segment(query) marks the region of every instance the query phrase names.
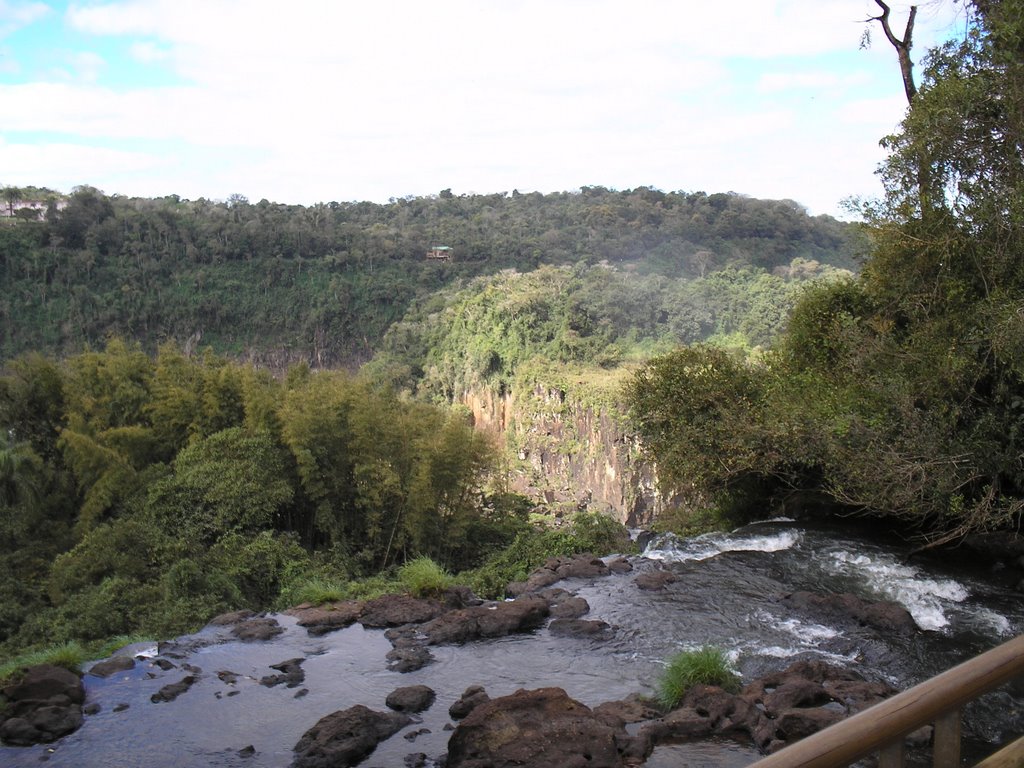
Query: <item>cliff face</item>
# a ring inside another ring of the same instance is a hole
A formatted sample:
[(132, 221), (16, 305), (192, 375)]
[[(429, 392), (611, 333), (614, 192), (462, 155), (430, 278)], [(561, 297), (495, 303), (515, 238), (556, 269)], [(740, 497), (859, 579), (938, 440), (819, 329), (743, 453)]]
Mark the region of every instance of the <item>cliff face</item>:
[(495, 391), (483, 387), (468, 389), (462, 393), (459, 401), (469, 409), (478, 428), (495, 433), (505, 447), (515, 458), (509, 484), (517, 491), (541, 501), (569, 506), (574, 505), (608, 513), (626, 525), (640, 527), (648, 525), (664, 504), (657, 490), (654, 468), (642, 461), (638, 442), (620, 424), (621, 415), (611, 409), (582, 404), (563, 388), (536, 385), (518, 392), (505, 390)]

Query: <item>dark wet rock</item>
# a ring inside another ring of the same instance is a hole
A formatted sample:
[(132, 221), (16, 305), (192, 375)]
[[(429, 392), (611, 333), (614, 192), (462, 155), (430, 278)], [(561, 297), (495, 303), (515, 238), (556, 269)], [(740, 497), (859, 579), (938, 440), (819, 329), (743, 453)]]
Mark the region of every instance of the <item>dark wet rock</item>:
[(640, 730), (640, 737), (655, 744), (667, 741), (708, 737), (712, 732), (713, 723), (710, 718), (689, 707), (681, 707), (658, 719), (644, 725)]
[(492, 638), (535, 629), (541, 626), (549, 614), (548, 602), (538, 596), (525, 596), (512, 601), (472, 607), (449, 612), (430, 621), (418, 628), (428, 645), (440, 645), (461, 643), (482, 638)]
[(82, 704), (85, 698), (84, 688), (78, 675), (62, 667), (45, 664), (29, 668), (20, 680), (5, 687), (2, 691), (6, 704), (0, 715), (0, 738), (4, 743), (20, 746), (26, 746), (42, 742), (51, 742), (76, 730), (83, 722)]
[(843, 719), (894, 694), (896, 690), (884, 683), (867, 681), (856, 672), (836, 667), (821, 661), (795, 662), (784, 670), (770, 673), (746, 685), (739, 694), (732, 694), (716, 686), (696, 685), (686, 693), (677, 709), (640, 727), (637, 738), (646, 746), (668, 741), (715, 736), (748, 739), (763, 751), (773, 751)]
[(220, 614), (207, 623), (212, 626), (227, 626), (237, 624), (243, 621), (247, 620), (256, 616), (255, 612), (251, 610), (240, 610), (221, 614)]
[(639, 589), (649, 591), (662, 591), (667, 585), (677, 581), (676, 575), (669, 571), (661, 570), (657, 570), (639, 574), (635, 577), (634, 582)]
[(435, 600), (416, 598), (409, 595), (386, 595), (366, 602), (359, 620), (364, 627), (373, 628), (399, 627), (406, 624), (427, 622), (447, 612), (449, 608)]
[(149, 699), (154, 703), (169, 702), (173, 701), (188, 690), (198, 679), (194, 676), (189, 675), (177, 682), (162, 687), (158, 692), (153, 694)]
[(623, 752), (631, 740), (624, 731), (605, 724), (588, 707), (572, 699), (561, 688), (545, 688), (531, 691), (521, 690), (478, 706), (457, 726), (449, 741), (447, 768), (549, 768), (554, 765), (563, 768), (619, 768), (624, 765)]
[(253, 745), (249, 745), (237, 751), (237, 756), (241, 758), (250, 758), (256, 755), (256, 750)]
[(490, 697), (482, 686), (475, 685), (467, 688), (460, 697), (449, 709), (449, 714), (453, 719), (458, 720), (462, 719), (469, 715), (475, 708), (490, 701)]
[(475, 595), (469, 587), (463, 586), (455, 586), (447, 589), (443, 594), (443, 602), (448, 608), (457, 609), (483, 604), (483, 601)]
[(270, 665), (271, 669), (279, 670), (280, 674), (267, 676), (260, 679), (260, 684), (267, 687), (273, 687), (284, 683), (289, 688), (294, 688), (299, 686), (305, 679), (305, 673), (301, 666), (305, 659), (303, 658), (294, 658), (274, 665)]
[(425, 768), (429, 765), (434, 765), (430, 761), (429, 757), (424, 753), (413, 753), (406, 756), (403, 761), (406, 768)]
[(284, 612), (288, 615), (294, 616), (297, 620), (297, 624), (307, 629), (308, 634), (312, 636), (320, 636), (346, 627), (357, 621), (363, 609), (363, 603), (358, 601), (342, 601), (324, 605), (316, 606), (304, 604)]
[(112, 712), (121, 712), (126, 710), (130, 708), (130, 704), (123, 702), (117, 704), (112, 708)]
[(845, 619), (886, 631), (894, 631), (903, 634), (911, 634), (919, 630), (909, 611), (898, 603), (886, 601), (874, 602), (866, 601), (850, 593), (824, 595), (805, 591), (797, 591), (783, 598), (781, 602), (788, 607), (814, 616), (820, 620), (821, 616), (840, 621)]
[(293, 698), (298, 699), (302, 698), (308, 694), (309, 690), (306, 688), (302, 688), (294, 694)]
[(567, 636), (592, 638), (606, 636), (610, 633), (611, 627), (606, 622), (598, 620), (568, 619), (553, 619), (549, 625), (549, 631), (556, 636)]
[(433, 703), (437, 694), (426, 685), (416, 685), (399, 688), (393, 691), (386, 697), (386, 707), (399, 712), (418, 713), (427, 710)]
[(825, 707), (797, 708), (784, 710), (775, 717), (776, 738), (789, 743), (802, 739), (844, 719), (844, 714)]
[(294, 748), (295, 756), (293, 763), (294, 768), (343, 768), (356, 765), (372, 753), (378, 744), (412, 722), (409, 716), (395, 712), (376, 712), (360, 704), (348, 709), (335, 712), (322, 718), (311, 728), (305, 732)]
[(387, 653), (386, 657), (388, 670), (403, 673), (415, 671), (433, 661), (433, 656), (426, 648), (415, 647), (413, 648), (396, 648)]
[(585, 554), (569, 557), (559, 557), (551, 558), (542, 566), (530, 574), (526, 582), (514, 582), (508, 585), (507, 591), (512, 597), (539, 592), (561, 580), (571, 578), (590, 578), (609, 575), (611, 571), (603, 561), (590, 554)]
[(268, 617), (262, 617), (244, 620), (236, 624), (231, 631), (233, 635), (241, 640), (249, 642), (259, 642), (271, 640), (284, 632), (284, 628), (275, 619)]
[(585, 599), (577, 596), (570, 595), (564, 598), (553, 600), (549, 600), (550, 610), (550, 615), (555, 618), (564, 619), (576, 619), (586, 614), (590, 611), (590, 607)]
[(157, 667), (164, 671), (168, 671), (177, 667), (168, 659), (157, 658), (152, 661), (152, 665)]
[(422, 735), (430, 734), (431, 730), (428, 728), (421, 728), (409, 732), (403, 735), (404, 739), (411, 742), (417, 738)]
[(811, 680), (798, 678), (798, 679), (786, 682), (764, 696), (763, 701), (766, 711), (777, 712), (797, 707), (813, 707), (823, 705), (833, 701), (832, 695), (819, 683)]
[(228, 685), (235, 685), (239, 678), (238, 674), (227, 670), (223, 670), (216, 673), (219, 680)]
[(602, 703), (593, 709), (595, 716), (608, 725), (619, 728), (627, 724), (637, 723), (657, 719), (661, 713), (648, 701), (635, 694), (622, 700)]
[(618, 574), (627, 573), (633, 571), (633, 565), (626, 557), (618, 557), (608, 563), (607, 566), (611, 573)]
[(66, 696), (70, 702), (81, 704), (85, 697), (84, 687), (78, 675), (62, 667), (45, 664), (29, 668), (21, 679), (3, 689), (3, 695), (11, 702), (36, 701), (44, 701), (56, 696)]
[(135, 667), (135, 660), (129, 656), (114, 656), (113, 658), (98, 662), (90, 668), (88, 674), (103, 678), (107, 678), (116, 673), (130, 670)]
[(98, 714), (102, 711), (102, 707), (99, 703), (93, 702), (84, 706), (82, 711), (84, 715), (90, 716)]

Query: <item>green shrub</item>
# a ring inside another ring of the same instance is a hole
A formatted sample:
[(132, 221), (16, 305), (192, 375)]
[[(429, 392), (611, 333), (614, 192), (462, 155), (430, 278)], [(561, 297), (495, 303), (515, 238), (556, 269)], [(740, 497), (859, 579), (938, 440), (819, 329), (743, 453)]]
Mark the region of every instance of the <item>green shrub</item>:
[(398, 577), (402, 584), (416, 597), (422, 597), (439, 594), (452, 585), (452, 577), (439, 565), (429, 558), (421, 557), (404, 564), (398, 571)]
[(697, 684), (715, 685), (731, 691), (737, 690), (739, 686), (739, 678), (730, 667), (724, 651), (715, 647), (705, 646), (699, 649), (683, 651), (673, 656), (657, 684), (657, 700), (668, 710), (677, 707), (688, 690)]

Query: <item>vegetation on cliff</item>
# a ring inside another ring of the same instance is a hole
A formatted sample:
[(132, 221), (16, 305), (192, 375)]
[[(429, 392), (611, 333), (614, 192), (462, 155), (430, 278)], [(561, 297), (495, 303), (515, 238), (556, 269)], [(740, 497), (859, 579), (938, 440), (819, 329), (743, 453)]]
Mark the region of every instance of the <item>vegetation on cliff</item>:
[(661, 357), (640, 372), (628, 388), (636, 426), (667, 482), (699, 504), (741, 509), (752, 494), (761, 499), (799, 489), (818, 489), (846, 508), (899, 519), (936, 544), (978, 530), (1019, 529), (1024, 509), (1024, 331), (1024, 160), (1024, 86), (1022, 2), (976, 3), (966, 38), (929, 53), (923, 79), (899, 132), (884, 141), (891, 154), (881, 170), (886, 198), (863, 206), (874, 246), (858, 278), (820, 285), (807, 292), (794, 307), (784, 339), (754, 366), (700, 346)]

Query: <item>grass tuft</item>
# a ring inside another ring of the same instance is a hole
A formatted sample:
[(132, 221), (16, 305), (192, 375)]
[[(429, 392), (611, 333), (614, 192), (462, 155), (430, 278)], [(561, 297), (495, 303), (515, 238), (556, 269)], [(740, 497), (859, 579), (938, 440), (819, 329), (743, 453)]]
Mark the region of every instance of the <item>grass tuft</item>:
[(76, 642), (70, 642), (23, 654), (11, 659), (0, 665), (0, 685), (10, 682), (21, 676), (22, 672), (31, 667), (43, 664), (50, 664), (66, 668), (73, 672), (78, 673), (83, 662), (87, 660), (88, 655), (81, 645)]
[(715, 647), (705, 646), (699, 649), (683, 651), (672, 657), (657, 686), (657, 697), (660, 704), (667, 709), (673, 709), (677, 707), (689, 689), (698, 684), (716, 685), (730, 691), (736, 691), (739, 687), (739, 679), (730, 666), (723, 650)]
[(453, 578), (442, 567), (429, 558), (421, 557), (404, 564), (398, 571), (398, 577), (402, 584), (416, 597), (422, 597), (439, 594), (453, 585)]
[(289, 607), (305, 603), (317, 605), (343, 600), (348, 597), (350, 590), (349, 584), (343, 580), (315, 576), (290, 587), (282, 597)]

